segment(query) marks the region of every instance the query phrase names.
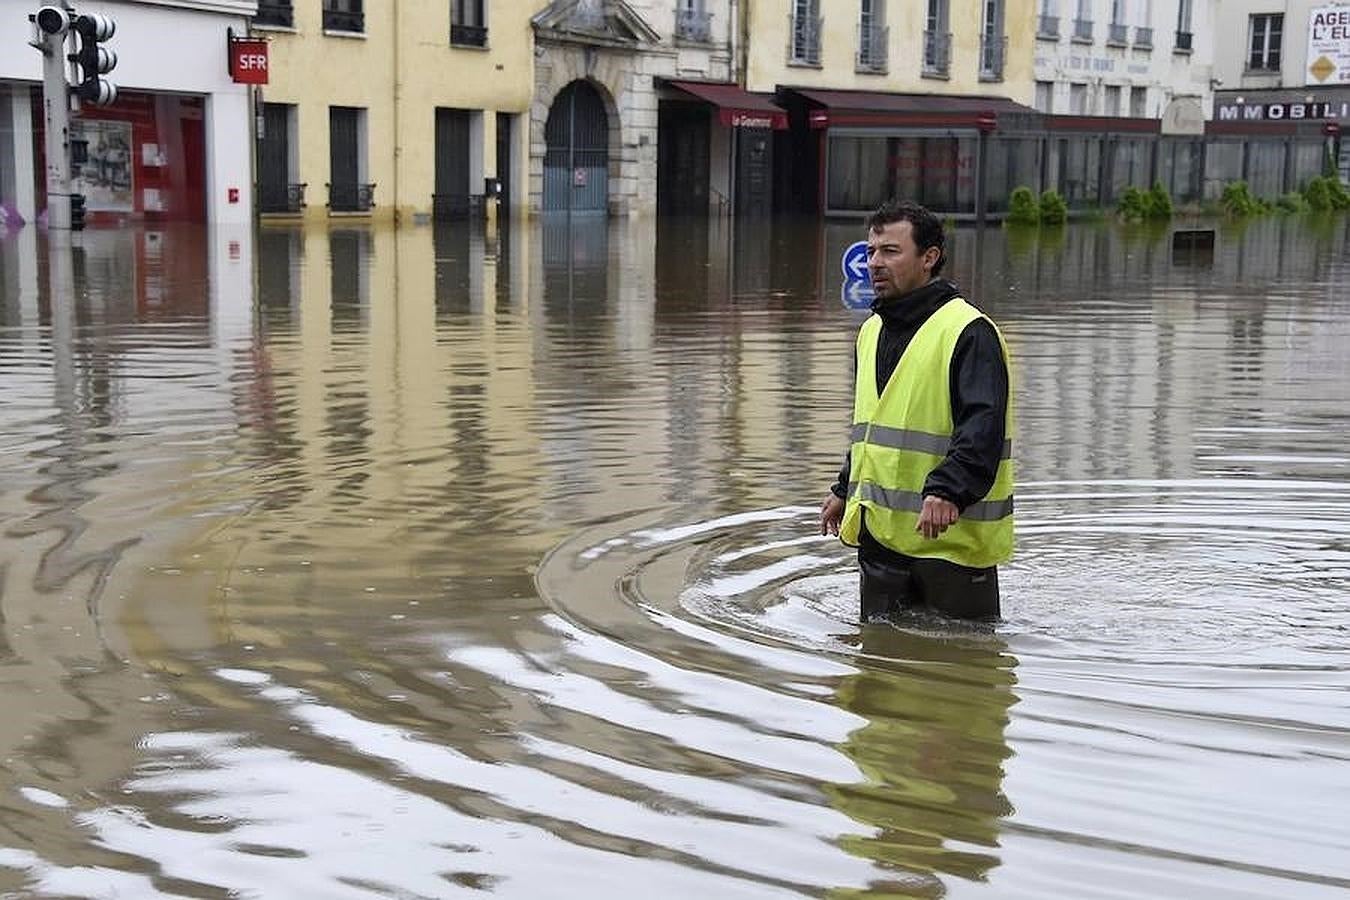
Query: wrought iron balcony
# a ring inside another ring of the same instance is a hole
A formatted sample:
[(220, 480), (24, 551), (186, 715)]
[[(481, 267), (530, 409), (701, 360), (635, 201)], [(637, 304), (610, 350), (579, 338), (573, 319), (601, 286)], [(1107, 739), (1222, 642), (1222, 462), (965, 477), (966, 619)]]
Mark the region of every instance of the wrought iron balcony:
[(348, 184), (328, 184), (329, 196), (329, 210), (335, 212), (368, 212), (373, 206), (373, 195), (376, 184), (346, 183)]
[(788, 62), (816, 66), (820, 65), (820, 50), (822, 19), (818, 17), (800, 17), (789, 15), (790, 31), (790, 43), (788, 49)]
[(1114, 46), (1128, 46), (1128, 26), (1123, 24), (1111, 23), (1109, 27), (1107, 43)]
[(281, 27), (293, 27), (293, 7), (290, 0), (258, 0), (257, 12), (253, 19), (254, 25), (265, 25)]
[(1174, 47), (1175, 51), (1188, 53), (1192, 51), (1193, 47), (1193, 36), (1191, 32), (1177, 30), (1176, 35), (1176, 41)]
[(364, 16), (362, 11), (346, 11), (330, 9), (323, 9), (323, 26), (325, 30), (359, 33), (364, 32)]
[(683, 40), (706, 43), (712, 43), (712, 28), (711, 24), (712, 14), (706, 10), (696, 9), (678, 9), (676, 13), (675, 32), (676, 37)]
[(488, 29), (484, 26), (452, 24), (450, 32), (450, 43), (454, 46), (462, 46), (482, 48), (487, 46)]
[(1075, 19), (1072, 39), (1076, 42), (1083, 42), (1090, 43), (1094, 40), (1093, 27), (1094, 22), (1090, 19)]
[(859, 41), (857, 57), (857, 69), (863, 72), (885, 74), (888, 68), (888, 43), (889, 27), (867, 24), (859, 24)]
[(923, 47), (922, 74), (929, 76), (948, 77), (950, 69), (951, 34), (925, 30), (923, 37)]
[(1052, 40), (1058, 40), (1060, 35), (1060, 20), (1058, 16), (1040, 15), (1038, 21), (1037, 37), (1041, 39)]
[(1134, 47), (1141, 49), (1151, 49), (1153, 46), (1153, 29), (1150, 27), (1136, 27), (1135, 32)]
[(981, 42), (979, 76), (981, 80), (1002, 80), (1004, 72), (1006, 54), (1007, 38), (1001, 35), (981, 35)]
[(276, 184), (259, 183), (259, 213), (298, 213), (304, 208), (306, 183)]

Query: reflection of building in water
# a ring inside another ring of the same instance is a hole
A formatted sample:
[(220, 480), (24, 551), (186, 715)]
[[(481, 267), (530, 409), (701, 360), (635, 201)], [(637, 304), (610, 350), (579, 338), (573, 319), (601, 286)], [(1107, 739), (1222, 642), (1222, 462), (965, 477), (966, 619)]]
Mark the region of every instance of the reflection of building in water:
[[(999, 863), (998, 838), (1001, 820), (1013, 811), (1003, 791), (1004, 761), (1012, 755), (1005, 736), (1010, 707), (1016, 702), (1014, 660), (1002, 640), (991, 634), (940, 636), (916, 634), (886, 624), (863, 628), (858, 674), (846, 678), (835, 693), (838, 705), (869, 720), (838, 746), (867, 776), (863, 783), (825, 786), (833, 805), (875, 832), (842, 837), (841, 844), (851, 852), (903, 873), (897, 878), (907, 895), (936, 896), (944, 892), (923, 876), (984, 881)], [(867, 891), (837, 896), (867, 896)]]

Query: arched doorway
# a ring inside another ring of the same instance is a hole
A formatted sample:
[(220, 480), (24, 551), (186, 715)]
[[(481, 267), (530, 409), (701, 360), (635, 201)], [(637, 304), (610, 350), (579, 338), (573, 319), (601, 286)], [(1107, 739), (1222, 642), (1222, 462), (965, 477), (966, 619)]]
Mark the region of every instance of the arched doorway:
[(551, 106), (545, 128), (544, 188), (543, 207), (544, 211), (605, 212), (607, 208), (609, 127), (604, 102), (597, 90), (585, 81), (578, 80), (571, 83), (558, 94)]

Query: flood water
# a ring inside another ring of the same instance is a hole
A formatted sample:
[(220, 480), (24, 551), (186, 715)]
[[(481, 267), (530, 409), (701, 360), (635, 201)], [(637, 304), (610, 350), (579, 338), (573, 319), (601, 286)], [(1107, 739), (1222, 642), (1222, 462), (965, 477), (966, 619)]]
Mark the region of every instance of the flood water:
[(666, 224), (538, 221), (506, 228), (263, 229), (256, 238), (190, 229), (91, 231), (78, 236), (70, 280), (50, 274), (45, 238), (29, 228), (0, 247), (0, 895), (76, 897), (711, 897), (1269, 898), (1345, 896), (1350, 875), (1350, 240), (1345, 220), (1272, 219), (1220, 227), (1214, 255), (1173, 256), (1168, 235), (1085, 224), (1039, 235), (957, 232), (951, 273), (1003, 327), (1016, 361), (1019, 552), (1002, 573), (1005, 618), (991, 633), (933, 619), (859, 627), (852, 553), (815, 532), (816, 511), (846, 449), (854, 312), (842, 302), (838, 255), (862, 230), (848, 223)]

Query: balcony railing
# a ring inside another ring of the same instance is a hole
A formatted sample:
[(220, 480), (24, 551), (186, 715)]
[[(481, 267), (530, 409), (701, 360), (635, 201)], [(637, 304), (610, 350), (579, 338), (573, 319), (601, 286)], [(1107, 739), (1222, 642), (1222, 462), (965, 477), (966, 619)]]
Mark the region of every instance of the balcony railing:
[(1041, 39), (1054, 40), (1058, 40), (1060, 35), (1060, 20), (1058, 16), (1040, 15), (1038, 19), (1037, 37)]
[(1114, 46), (1128, 46), (1128, 26), (1123, 24), (1111, 23), (1109, 27), (1107, 43)]
[(1076, 42), (1083, 42), (1090, 43), (1094, 40), (1093, 29), (1093, 21), (1089, 19), (1075, 19), (1072, 39)]
[(1141, 49), (1151, 49), (1153, 46), (1153, 29), (1150, 27), (1136, 27), (1135, 32), (1134, 47)]
[(1002, 80), (1006, 56), (1007, 38), (1001, 35), (986, 35), (981, 35), (979, 76), (981, 80), (989, 81), (994, 80)]
[(483, 48), (487, 46), (488, 29), (484, 26), (452, 24), (450, 31), (450, 43), (454, 46), (461, 46)]
[(820, 64), (820, 42), (822, 26), (822, 19), (818, 17), (800, 17), (789, 15), (790, 31), (790, 43), (788, 49), (789, 62), (815, 66)]
[(347, 183), (349, 184), (328, 184), (329, 196), (329, 210), (335, 212), (368, 212), (372, 207), (375, 184)]
[(259, 183), (259, 213), (298, 213), (304, 208), (306, 183), (278, 184)]
[(347, 11), (323, 9), (323, 26), (325, 30), (359, 33), (364, 32), (364, 16), (362, 11)]
[(947, 33), (931, 31), (925, 31), (923, 37), (923, 49), (922, 74), (929, 76), (945, 77), (949, 76), (950, 68), (951, 34)]
[(293, 27), (293, 8), (290, 0), (259, 0), (256, 14), (253, 19), (254, 25), (265, 25), (281, 27)]
[(1176, 35), (1176, 41), (1174, 46), (1175, 52), (1191, 52), (1193, 48), (1193, 36), (1191, 32), (1177, 30)]
[(683, 40), (706, 43), (712, 43), (712, 12), (696, 9), (678, 9), (676, 13), (675, 32), (676, 37)]
[(888, 27), (865, 24), (859, 24), (859, 41), (857, 59), (857, 69), (862, 72), (885, 74), (888, 68)]

